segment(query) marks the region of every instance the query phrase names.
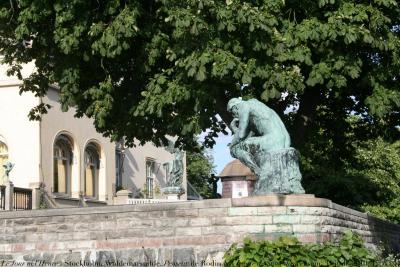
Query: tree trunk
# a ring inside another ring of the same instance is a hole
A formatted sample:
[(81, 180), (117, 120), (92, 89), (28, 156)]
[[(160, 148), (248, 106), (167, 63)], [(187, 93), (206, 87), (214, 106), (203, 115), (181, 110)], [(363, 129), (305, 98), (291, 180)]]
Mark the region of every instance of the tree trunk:
[(292, 141), (292, 146), (297, 148), (301, 148), (308, 140), (309, 131), (315, 117), (317, 107), (320, 102), (321, 98), (321, 92), (318, 88), (314, 88), (306, 87), (305, 91), (300, 97), (300, 103), (299, 108), (296, 115), (295, 120), (290, 130), (291, 137)]
[(227, 111), (227, 107), (228, 101), (231, 99), (222, 91), (224, 90), (219, 89), (217, 96), (217, 103), (215, 107), (216, 112), (221, 118), (228, 128), (230, 128), (230, 123), (233, 118), (231, 114)]

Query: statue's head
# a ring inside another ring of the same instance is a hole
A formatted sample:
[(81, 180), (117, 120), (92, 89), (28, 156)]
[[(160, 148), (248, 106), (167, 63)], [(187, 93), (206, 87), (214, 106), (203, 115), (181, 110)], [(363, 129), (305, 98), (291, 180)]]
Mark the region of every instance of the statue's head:
[(242, 102), (242, 100), (238, 98), (234, 98), (230, 99), (227, 105), (227, 111), (232, 113), (233, 111), (233, 107), (234, 107), (238, 104)]

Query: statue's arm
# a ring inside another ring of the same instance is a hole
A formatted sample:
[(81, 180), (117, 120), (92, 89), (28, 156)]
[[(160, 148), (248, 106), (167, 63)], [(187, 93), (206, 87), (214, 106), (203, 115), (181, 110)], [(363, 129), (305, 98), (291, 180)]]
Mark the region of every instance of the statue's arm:
[(249, 108), (247, 104), (241, 105), (241, 109), (239, 115), (239, 127), (237, 133), (239, 139), (241, 140), (246, 139), (249, 133), (248, 127), (249, 121)]
[(235, 133), (237, 132), (238, 128), (239, 119), (235, 118), (231, 121), (230, 125), (232, 132)]
[(231, 147), (236, 144), (245, 139), (246, 139), (249, 133), (248, 129), (249, 119), (249, 109), (247, 105), (241, 105), (240, 109), (239, 118), (235, 120), (239, 120), (238, 126), (234, 132), (234, 136), (232, 141), (230, 145)]

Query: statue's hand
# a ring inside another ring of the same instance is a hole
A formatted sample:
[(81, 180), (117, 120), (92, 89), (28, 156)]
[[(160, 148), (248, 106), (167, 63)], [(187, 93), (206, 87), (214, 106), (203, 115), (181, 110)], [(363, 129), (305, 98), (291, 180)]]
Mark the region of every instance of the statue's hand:
[(231, 143), (228, 143), (228, 147), (231, 148), (239, 143), (239, 140), (235, 139), (233, 139)]

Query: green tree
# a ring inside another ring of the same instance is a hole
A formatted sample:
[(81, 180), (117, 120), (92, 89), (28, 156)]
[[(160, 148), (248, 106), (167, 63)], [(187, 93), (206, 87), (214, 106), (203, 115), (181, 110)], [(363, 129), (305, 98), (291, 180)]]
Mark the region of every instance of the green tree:
[[(393, 137), (395, 125), (399, 124), (400, 97), (398, 72), (400, 68), (399, 51), (400, 46), (399, 33), (400, 10), (397, 0), (318, 0), (223, 1), (205, 0), (156, 0), (148, 1), (126, 0), (90, 1), (84, 0), (12, 0), (0, 2), (0, 52), (4, 57), (3, 61), (11, 65), (10, 74), (21, 76), (21, 64), (35, 60), (36, 71), (24, 80), (21, 91), (31, 91), (40, 96), (45, 94), (49, 84), (57, 83), (60, 88), (63, 107), (76, 106), (78, 116), (85, 114), (94, 119), (97, 130), (119, 141), (124, 135), (129, 145), (136, 138), (142, 142), (152, 141), (158, 144), (165, 142), (165, 135), (179, 136), (178, 142), (188, 148), (195, 146), (193, 135), (210, 128), (205, 144), (212, 147), (216, 133), (225, 131), (225, 124), (231, 119), (225, 110), (228, 99), (235, 96), (255, 97), (267, 103), (283, 116), (283, 111), (294, 104), (299, 104), (298, 112), (286, 118), (296, 147), (300, 148), (312, 140), (316, 127), (324, 117), (320, 110), (322, 106), (336, 121), (330, 125), (324, 125), (324, 130), (335, 132), (335, 140), (344, 140), (343, 129), (349, 111), (362, 114), (365, 122), (374, 126), (375, 131), (386, 137)], [(32, 111), (31, 117), (36, 118), (48, 108), (43, 104)], [(217, 114), (224, 120), (219, 120)]]
[[(231, 118), (226, 111), (226, 103), (231, 97), (258, 98), (278, 112), (287, 123), (295, 147), (304, 155), (302, 165), (306, 187), (314, 190), (320, 176), (335, 177), (356, 190), (362, 188), (365, 175), (358, 172), (357, 179), (345, 180), (341, 176), (353, 161), (357, 162), (357, 148), (352, 145), (353, 140), (375, 140), (379, 137), (389, 143), (399, 139), (399, 131), (394, 128), (400, 124), (400, 8), (397, 0), (249, 0), (245, 1), (233, 0), (220, 1), (208, 0), (115, 0), (101, 1), (79, 0), (11, 0), (0, 2), (0, 51), (4, 62), (11, 65), (9, 73), (21, 77), (21, 65), (34, 60), (36, 66), (35, 72), (24, 80), (21, 91), (31, 91), (40, 96), (45, 94), (49, 84), (57, 84), (60, 88), (61, 102), (64, 109), (73, 106), (77, 108), (77, 116), (86, 115), (93, 118), (98, 131), (115, 140), (125, 137), (129, 146), (135, 138), (141, 142), (152, 141), (156, 144), (166, 143), (165, 135), (178, 136), (177, 144), (188, 150), (198, 146), (192, 137), (208, 129), (205, 146), (212, 146), (218, 132), (224, 132)], [(31, 111), (31, 118), (38, 118), (48, 107), (43, 103)], [(350, 194), (351, 205), (361, 205), (367, 198)], [(372, 183), (365, 188), (373, 194), (377, 185)], [(284, 113), (289, 107), (298, 106), (296, 112)], [(359, 119), (356, 123), (351, 122), (351, 113)], [(361, 171), (362, 164), (350, 167)], [(337, 196), (333, 190), (327, 194)]]
[(334, 141), (334, 134), (325, 130), (321, 127), (320, 131), (314, 135), (314, 141), (307, 144), (303, 150), (302, 162), (303, 184), (307, 192), (311, 192), (319, 196), (328, 198), (337, 203), (361, 210), (370, 212), (381, 218), (400, 223), (400, 141), (390, 142), (380, 137), (374, 138), (366, 136), (363, 140), (356, 139), (356, 132), (361, 131), (365, 133), (369, 127), (365, 126), (362, 119), (351, 115), (347, 121), (349, 126), (346, 131), (345, 138), (341, 145), (337, 146), (338, 141)]
[(357, 149), (356, 159), (355, 163), (359, 165), (359, 167), (352, 171), (357, 172), (366, 177), (371, 184), (374, 185), (375, 189), (376, 198), (365, 201), (361, 207), (362, 210), (372, 213), (381, 218), (400, 224), (400, 141), (389, 143), (379, 138), (378, 139), (364, 142)]
[(212, 198), (213, 189), (212, 185), (209, 180), (214, 171), (213, 157), (207, 150), (199, 152), (188, 152), (186, 157), (187, 167), (187, 178), (189, 182), (193, 185), (200, 195), (204, 198)]

